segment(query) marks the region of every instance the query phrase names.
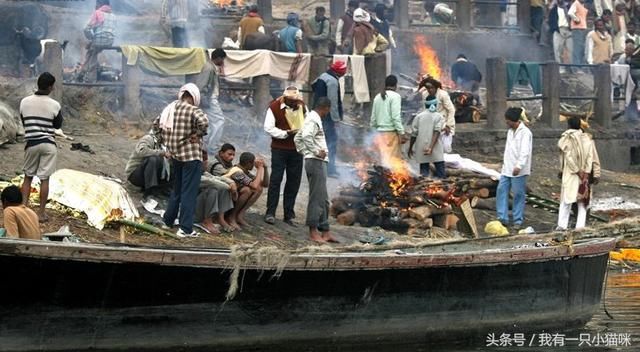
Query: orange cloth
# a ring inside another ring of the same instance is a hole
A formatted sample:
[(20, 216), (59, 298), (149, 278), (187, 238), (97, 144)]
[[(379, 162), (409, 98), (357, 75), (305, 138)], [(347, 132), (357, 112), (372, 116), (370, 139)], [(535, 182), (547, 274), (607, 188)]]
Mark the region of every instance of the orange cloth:
[(588, 9), (581, 3), (577, 0), (575, 0), (573, 4), (572, 3), (572, 7), (575, 7), (575, 14), (580, 20), (580, 22), (571, 21), (570, 24), (571, 29), (587, 29), (587, 21)]
[(32, 239), (41, 240), (41, 234), (39, 226), (39, 220), (37, 214), (32, 210), (23, 205), (18, 206), (11, 206), (4, 209), (4, 226), (7, 232), (7, 237), (21, 238), (26, 239)]

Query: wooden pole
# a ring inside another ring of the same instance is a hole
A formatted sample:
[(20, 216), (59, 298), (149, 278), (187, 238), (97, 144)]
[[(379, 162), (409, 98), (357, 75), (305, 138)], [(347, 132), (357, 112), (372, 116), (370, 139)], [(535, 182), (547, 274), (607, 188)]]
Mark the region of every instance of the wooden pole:
[(346, 0), (332, 0), (334, 1), (330, 1), (330, 12), (331, 18), (335, 20), (337, 24), (337, 19), (341, 17), (346, 11)]
[(531, 33), (531, 28), (530, 24), (531, 24), (530, 12), (531, 0), (518, 0), (517, 11), (517, 23), (522, 33), (529, 34)]
[[(309, 86), (313, 82), (323, 73), (328, 69), (329, 65), (329, 60), (323, 56), (311, 56), (311, 61), (309, 75)], [(310, 94), (305, 94), (305, 101), (310, 108), (313, 107), (311, 99), (312, 93), (308, 93)]]
[(271, 0), (257, 0), (258, 9), (259, 13), (263, 20), (265, 24), (270, 24), (273, 22), (272, 9), (272, 4)]
[(610, 64), (601, 64), (596, 67), (594, 71), (594, 87), (596, 87), (596, 98), (594, 110), (596, 123), (605, 128), (610, 128), (612, 120), (611, 105), (611, 83)]
[(543, 94), (544, 98), (543, 103), (542, 121), (552, 128), (560, 128), (560, 122), (559, 118), (560, 110), (560, 98), (559, 100), (560, 92), (560, 80), (559, 65), (556, 61), (546, 62), (546, 65), (542, 65), (543, 89)]
[(142, 109), (140, 101), (140, 84), (142, 77), (142, 72), (137, 65), (131, 66), (126, 63), (127, 59), (123, 54), (122, 59), (122, 76), (125, 89), (124, 90), (124, 107), (125, 113), (129, 120), (138, 119), (142, 118)]
[(264, 121), (265, 113), (267, 108), (269, 104), (272, 100), (270, 92), (270, 75), (261, 75), (253, 78), (254, 92), (254, 104), (256, 119), (260, 122)]
[(409, 1), (394, 1), (394, 18), (397, 26), (401, 29), (409, 29)]
[(456, 16), (458, 25), (462, 31), (467, 31), (471, 30), (472, 24), (472, 18), (473, 18), (472, 14), (473, 8), (471, 0), (459, 0), (457, 4), (457, 12)]
[(63, 95), (63, 68), (62, 49), (59, 43), (55, 42), (49, 42), (45, 44), (43, 56), (43, 72), (50, 72), (56, 79), (53, 92), (50, 95), (51, 98), (61, 103)]
[(385, 82), (386, 78), (384, 73), (386, 66), (386, 55), (383, 53), (377, 53), (377, 54), (365, 57), (365, 68), (367, 72), (381, 73), (383, 74), (368, 74), (367, 78), (370, 94), (370, 103), (365, 104), (365, 116), (369, 116), (374, 97), (385, 89)]
[(506, 63), (503, 57), (499, 57), (497, 58), (488, 58), (486, 62), (486, 71), (487, 75), (486, 84), (487, 115), (488, 127), (495, 129), (504, 127), (504, 114), (507, 108), (506, 93)]

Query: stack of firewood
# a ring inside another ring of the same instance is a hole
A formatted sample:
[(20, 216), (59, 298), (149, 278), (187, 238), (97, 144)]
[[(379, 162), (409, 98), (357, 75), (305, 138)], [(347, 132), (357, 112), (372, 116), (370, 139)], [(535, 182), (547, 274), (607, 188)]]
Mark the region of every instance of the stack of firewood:
[(471, 208), (476, 207), (487, 208), (496, 201), (488, 199), (495, 196), (497, 182), (488, 176), (454, 169), (447, 169), (448, 178), (440, 180), (417, 176), (411, 176), (398, 183), (397, 176), (388, 169), (380, 166), (375, 166), (367, 172), (367, 177), (358, 187), (352, 186), (342, 187), (339, 191), (339, 195), (332, 199), (331, 213), (341, 225), (351, 226), (357, 223), (366, 227), (379, 226), (383, 228), (411, 234), (437, 226), (446, 229), (457, 229), (463, 232), (470, 232), (477, 234)]

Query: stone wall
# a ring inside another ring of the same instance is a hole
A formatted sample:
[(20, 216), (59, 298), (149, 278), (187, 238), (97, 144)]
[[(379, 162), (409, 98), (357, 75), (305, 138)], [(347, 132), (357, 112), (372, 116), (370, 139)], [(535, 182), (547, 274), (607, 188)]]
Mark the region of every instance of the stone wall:
[[(614, 171), (628, 171), (631, 167), (631, 148), (640, 147), (640, 131), (631, 131), (621, 132), (611, 131), (607, 132), (595, 131), (594, 136), (601, 163), (603, 169)], [(453, 150), (462, 154), (479, 152), (486, 155), (502, 156), (506, 140), (506, 125), (504, 130), (489, 130), (477, 125), (465, 125), (464, 127), (458, 126), (454, 140)], [(534, 153), (557, 153), (557, 142), (563, 130), (559, 129), (537, 128), (533, 127), (532, 131), (534, 138)], [(463, 130), (470, 126), (473, 130)]]

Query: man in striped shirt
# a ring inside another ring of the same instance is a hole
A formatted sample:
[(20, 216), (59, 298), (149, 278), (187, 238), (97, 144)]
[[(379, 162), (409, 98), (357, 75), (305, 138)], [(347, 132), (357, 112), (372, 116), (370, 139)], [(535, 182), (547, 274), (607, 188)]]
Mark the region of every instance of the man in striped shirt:
[(48, 220), (45, 210), (49, 191), (49, 178), (56, 169), (57, 155), (57, 148), (54, 137), (54, 131), (62, 126), (61, 104), (48, 96), (54, 89), (55, 78), (52, 74), (45, 72), (39, 76), (37, 83), (38, 89), (34, 94), (23, 99), (20, 104), (20, 113), (25, 132), (26, 145), (25, 149), (24, 180), (22, 187), (23, 203), (28, 205), (33, 177), (38, 176), (41, 182), (40, 187), (40, 196), (39, 215), (40, 223)]

